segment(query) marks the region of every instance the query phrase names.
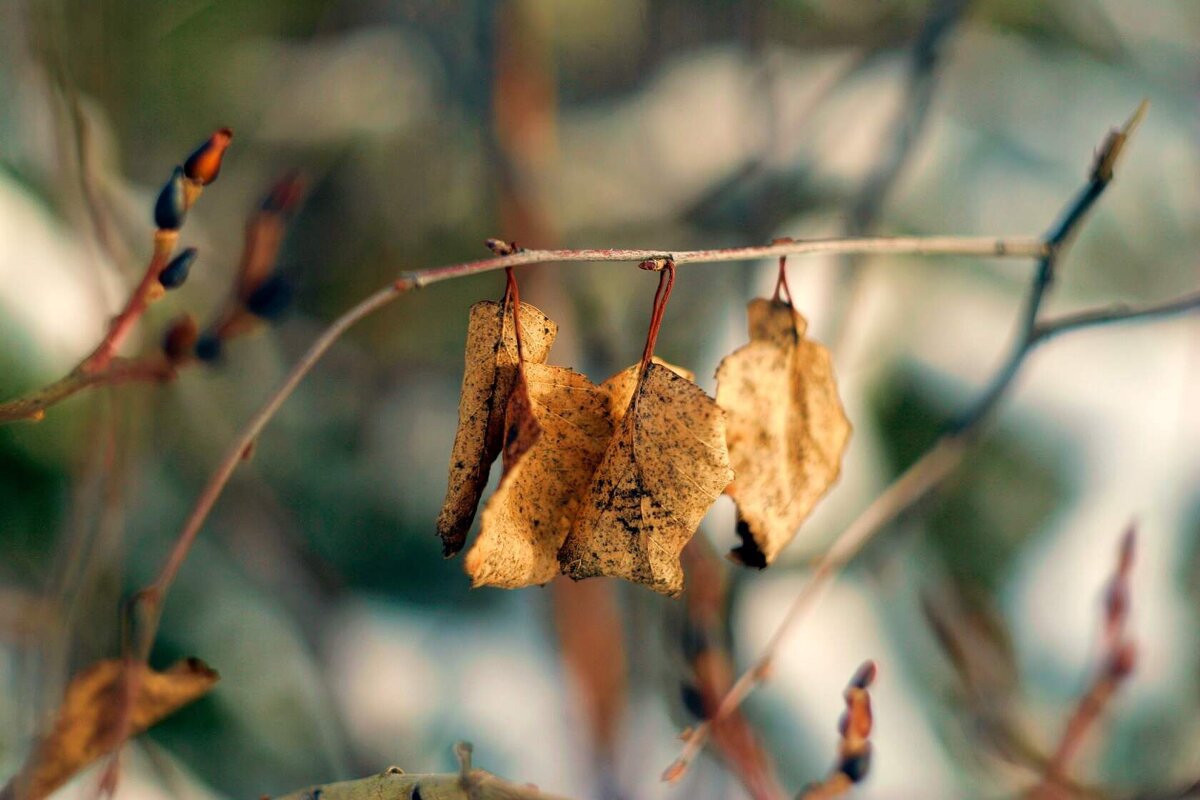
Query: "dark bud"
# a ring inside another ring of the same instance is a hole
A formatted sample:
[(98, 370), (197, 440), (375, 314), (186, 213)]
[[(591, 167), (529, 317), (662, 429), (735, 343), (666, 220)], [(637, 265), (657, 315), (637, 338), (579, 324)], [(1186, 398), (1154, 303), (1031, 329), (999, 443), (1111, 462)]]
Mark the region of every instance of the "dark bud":
[(877, 674), (877, 667), (875, 661), (869, 660), (861, 665), (852, 678), (849, 685), (854, 688), (862, 689), (866, 689), (871, 686), (875, 679)]
[(163, 342), (163, 350), (167, 358), (171, 363), (176, 364), (183, 362), (190, 356), (197, 342), (198, 334), (197, 324), (191, 315), (185, 314), (173, 320), (168, 327)]
[(169, 262), (159, 275), (159, 281), (164, 288), (168, 290), (174, 289), (183, 285), (189, 275), (190, 269), (197, 256), (197, 249), (189, 246)]
[(231, 141), (233, 134), (229, 128), (222, 128), (212, 134), (210, 138), (196, 149), (186, 160), (183, 167), (186, 177), (199, 184), (205, 186), (216, 180), (219, 174), (225, 152)]
[(222, 342), (220, 338), (217, 334), (211, 332), (205, 334), (198, 339), (195, 344), (195, 357), (201, 361), (210, 363), (215, 361), (221, 356), (222, 350)]
[(282, 275), (276, 274), (269, 277), (253, 290), (246, 299), (245, 304), (246, 309), (256, 316), (269, 320), (277, 319), (290, 305), (293, 293), (290, 283)]
[(859, 783), (866, 777), (869, 772), (872, 751), (870, 745), (866, 744), (863, 750), (856, 754), (848, 755), (842, 758), (837, 769), (853, 783)]
[(159, 193), (154, 210), (154, 220), (157, 227), (162, 230), (177, 230), (182, 226), (186, 213), (186, 201), (184, 183), (184, 170), (180, 167), (176, 167), (171, 177)]
[(702, 720), (707, 718), (704, 700), (702, 695), (698, 689), (692, 685), (686, 683), (681, 686), (681, 699), (688, 712), (698, 719)]

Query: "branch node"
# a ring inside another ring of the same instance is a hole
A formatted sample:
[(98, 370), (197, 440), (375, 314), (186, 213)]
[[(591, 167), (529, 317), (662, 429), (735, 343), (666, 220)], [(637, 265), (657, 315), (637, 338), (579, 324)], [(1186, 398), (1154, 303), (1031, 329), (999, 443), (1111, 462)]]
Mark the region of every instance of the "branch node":
[(669, 255), (664, 255), (651, 258), (644, 260), (638, 264), (638, 268), (644, 270), (649, 271), (660, 272), (668, 268), (668, 265), (673, 266), (674, 262), (673, 258)]
[(485, 246), (489, 248), (494, 255), (501, 257), (512, 255), (524, 251), (514, 240), (512, 242), (497, 238), (488, 238), (485, 242)]

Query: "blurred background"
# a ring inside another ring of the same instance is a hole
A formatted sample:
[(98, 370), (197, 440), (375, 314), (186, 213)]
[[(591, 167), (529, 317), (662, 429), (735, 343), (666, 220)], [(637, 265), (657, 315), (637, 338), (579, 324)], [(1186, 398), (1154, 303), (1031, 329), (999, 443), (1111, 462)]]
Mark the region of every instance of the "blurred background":
[[(118, 602), (153, 576), (220, 453), (326, 323), (403, 271), (485, 256), (489, 235), (531, 246), (705, 248), (844, 234), (1040, 235), (1082, 183), (1098, 143), (1146, 97), (1152, 107), (1111, 187), (1061, 266), (1050, 311), (1163, 299), (1196, 289), (1200, 238), (1200, 5), (1188, 0), (562, 0), (174, 0), (11, 0), (0, 5), (0, 399), (60, 377), (92, 348), (146, 263), (154, 196), (174, 165), (219, 125), (237, 132), (221, 176), (191, 212), (182, 242), (201, 248), (188, 285), (154, 306), (127, 352), (151, 352), (174, 313), (213, 319), (233, 282), (246, 218), (275, 178), (297, 167), (309, 185), (278, 262), (295, 290), (291, 313), (169, 384), (93, 391), (52, 409), (42, 423), (0, 426), (0, 777), (14, 773), (75, 669), (119, 652)], [(282, 409), (221, 498), (167, 603), (154, 663), (197, 654), (223, 674), (219, 687), (130, 746), (118, 797), (256, 797), (399, 765), (412, 772), (453, 769), (452, 742), (472, 740), (478, 766), (577, 798), (746, 797), (744, 788), (709, 756), (674, 788), (658, 782), (695, 707), (680, 626), (691, 605), (606, 579), (517, 591), (470, 590), (460, 559), (443, 561), (434, 531), (453, 436), (468, 306), (503, 293), (500, 274), (442, 283), (402, 300), (349, 332)], [(1050, 750), (1099, 660), (1101, 596), (1124, 527), (1140, 526), (1131, 623), (1139, 665), (1077, 761), (1077, 777), (1123, 797), (1200, 778), (1200, 548), (1200, 325), (1195, 316), (1072, 333), (1036, 352), (999, 417), (948, 484), (875, 541), (785, 643), (771, 680), (744, 710), (789, 791), (826, 774), (834, 759), (843, 685), (866, 657), (879, 662), (874, 764), (860, 797), (1013, 797), (1036, 781), (1036, 754)], [(1008, 259), (811, 257), (791, 260), (790, 285), (815, 337), (831, 346), (854, 433), (839, 482), (777, 564), (759, 573), (719, 559), (735, 542), (733, 505), (723, 497), (701, 527), (706, 581), (734, 662), (745, 666), (761, 649), (819, 553), (966, 406), (1003, 359), (1033, 265)], [(638, 359), (656, 278), (623, 263), (522, 268), (521, 295), (561, 324), (550, 360), (601, 379)], [(711, 390), (718, 359), (745, 341), (745, 301), (771, 291), (774, 263), (682, 267), (657, 350)], [(94, 771), (63, 792), (90, 797)]]

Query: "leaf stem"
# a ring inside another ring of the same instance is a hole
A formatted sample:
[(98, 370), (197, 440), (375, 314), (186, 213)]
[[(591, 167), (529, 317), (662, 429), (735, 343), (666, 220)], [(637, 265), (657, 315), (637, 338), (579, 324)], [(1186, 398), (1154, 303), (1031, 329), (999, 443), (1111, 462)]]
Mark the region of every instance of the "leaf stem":
[(640, 365), (641, 374), (644, 374), (647, 367), (651, 362), (667, 304), (672, 290), (675, 278), (675, 265), (671, 258), (662, 259), (659, 282), (653, 302), (652, 313)]

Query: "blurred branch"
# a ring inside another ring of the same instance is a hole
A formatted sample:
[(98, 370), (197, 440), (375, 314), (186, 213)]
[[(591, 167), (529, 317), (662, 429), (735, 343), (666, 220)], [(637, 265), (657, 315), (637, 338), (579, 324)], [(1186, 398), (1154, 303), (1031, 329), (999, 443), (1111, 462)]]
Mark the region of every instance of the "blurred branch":
[(471, 767), (471, 744), (460, 742), (454, 749), (461, 765), (458, 773), (434, 774), (408, 774), (396, 767), (390, 767), (383, 773), (361, 779), (311, 787), (280, 797), (276, 800), (415, 800), (563, 800), (560, 796), (543, 793), (531, 784), (516, 784), (484, 770)]
[(137, 359), (112, 358), (103, 369), (88, 372), (79, 367), (61, 379), (19, 398), (0, 404), (0, 423), (24, 420), (38, 421), (42, 419), (46, 409), (85, 389), (97, 386), (141, 382), (163, 382), (175, 377), (175, 367), (162, 355), (155, 355)]
[(859, 667), (845, 691), (846, 710), (839, 722), (839, 732), (841, 736), (838, 749), (838, 758), (829, 776), (821, 783), (808, 786), (797, 796), (798, 800), (826, 800), (843, 795), (866, 777), (869, 771), (872, 750), (869, 738), (873, 725), (869, 688), (877, 675), (875, 662), (867, 661)]
[[(1040, 258), (1022, 315), (1020, 329), (1008, 358), (976, 402), (919, 459), (910, 466), (838, 536), (812, 572), (758, 658), (736, 681), (722, 702), (714, 720), (733, 712), (765, 678), (780, 644), (815, 601), (820, 592), (873, 537), (943, 482), (960, 464), (980, 430), (1012, 386), (1026, 360), (1038, 340), (1038, 317), (1064, 250), (1088, 212), (1111, 181), (1114, 168), (1128, 140), (1148, 110), (1144, 101), (1123, 126), (1110, 132), (1096, 156), (1088, 180), (1045, 237), (1046, 254)], [(693, 730), (677, 760), (664, 772), (664, 779), (680, 777), (704, 745), (712, 723), (705, 723)], [(1113, 321), (1111, 311), (1103, 310), (1070, 317)], [(1163, 305), (1174, 310), (1196, 307), (1191, 296)], [(1085, 325), (1074, 325), (1060, 330), (1079, 329)], [(1142, 319), (1154, 314), (1141, 314)]]
[(1116, 568), (1105, 593), (1104, 644), (1101, 666), (1085, 693), (1079, 700), (1046, 767), (1043, 780), (1026, 794), (1027, 800), (1058, 800), (1076, 795), (1066, 783), (1070, 763), (1086, 736), (1106, 709), (1112, 697), (1132, 672), (1136, 661), (1136, 647), (1126, 632), (1130, 599), (1130, 579), (1136, 547), (1136, 529), (1131, 526), (1125, 533), (1120, 543)]
[[(684, 548), (682, 555), (687, 583), (684, 598), (681, 651), (691, 673), (681, 686), (685, 707), (698, 719), (707, 720), (714, 714), (735, 676), (734, 661), (730, 652), (728, 587), (722, 561), (704, 537), (694, 537)], [(739, 712), (723, 717), (713, 728), (713, 747), (731, 773), (739, 780), (751, 798), (758, 800), (772, 800), (785, 796), (770, 757), (749, 723)]]
[[(160, 298), (168, 288), (181, 285), (183, 278), (173, 285), (163, 281), (164, 271), (173, 263), (172, 258), (187, 213), (208, 185), (218, 177), (223, 157), (233, 135), (229, 129), (219, 129), (189, 157), (183, 166), (178, 166), (160, 191), (154, 207), (155, 230), (151, 257), (140, 280), (128, 297), (123, 308), (113, 319), (97, 346), (64, 378), (49, 386), (0, 405), (0, 423), (26, 419), (40, 420), (46, 408), (88, 387), (148, 379), (162, 380), (172, 376), (173, 369), (163, 370), (157, 361), (127, 362), (121, 369), (109, 370), (117, 352), (152, 302)], [(190, 263), (195, 250), (179, 255)]]
[[(902, 98), (891, 126), (892, 135), (853, 199), (844, 231), (846, 235), (863, 235), (873, 227), (899, 178), (910, 160), (915, 147), (926, 127), (936, 88), (945, 42), (957, 27), (971, 0), (933, 0), (925, 21), (912, 47)], [(836, 351), (844, 334), (848, 310), (852, 305), (861, 280), (861, 257), (847, 256), (836, 282), (837, 296), (828, 338)]]
[(1143, 119), (1148, 107), (1144, 100), (1123, 127), (1110, 133), (1095, 159), (1088, 181), (1062, 213), (1045, 238), (1049, 252), (1039, 260), (1022, 316), (1020, 331), (1007, 360), (996, 374), (990, 386), (959, 420), (956, 426), (961, 432), (974, 427), (993, 410), (1016, 376), (1029, 354), (1038, 342), (1038, 318), (1054, 279), (1059, 259), (1084, 218), (1112, 180), (1114, 168), (1129, 138)]
[(1044, 321), (1036, 325), (1032, 337), (1032, 344), (1036, 346), (1057, 335), (1085, 328), (1114, 323), (1143, 320), (1180, 314), (1200, 308), (1200, 292), (1158, 303), (1141, 306), (1130, 306), (1121, 304), (1064, 315)]
[[(179, 369), (195, 362), (193, 350), (198, 332), (187, 314), (172, 323), (163, 342), (162, 353), (127, 359), (114, 355), (151, 304), (169, 288), (177, 288), (187, 276), (186, 267), (175, 283), (162, 277), (183, 259), (190, 265), (196, 250), (189, 247), (172, 261), (171, 256), (180, 234), (177, 229), (157, 230), (154, 239), (154, 254), (143, 276), (97, 347), (64, 378), (13, 400), (0, 403), (0, 424), (23, 420), (40, 421), (50, 407), (86, 389), (135, 382), (167, 382), (175, 377)], [(291, 173), (272, 186), (261, 207), (251, 215), (246, 226), (243, 250), (231, 298), (206, 337), (218, 343), (244, 333), (259, 323), (264, 310), (251, 308), (255, 301), (255, 290), (269, 283), (288, 220), (302, 194), (302, 181)], [(201, 193), (202, 183), (184, 178), (185, 211)]]

